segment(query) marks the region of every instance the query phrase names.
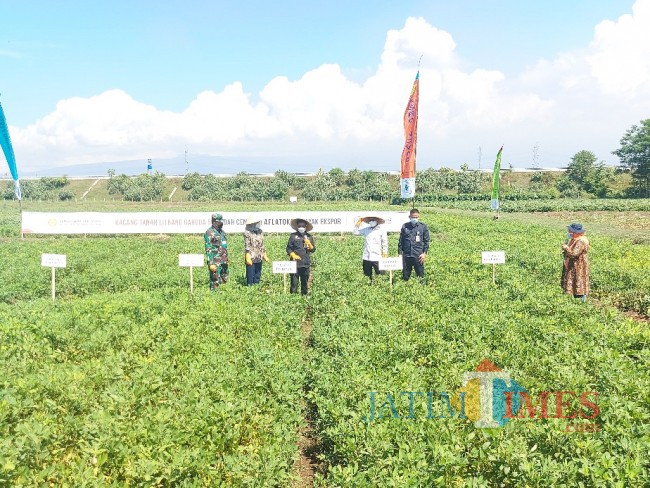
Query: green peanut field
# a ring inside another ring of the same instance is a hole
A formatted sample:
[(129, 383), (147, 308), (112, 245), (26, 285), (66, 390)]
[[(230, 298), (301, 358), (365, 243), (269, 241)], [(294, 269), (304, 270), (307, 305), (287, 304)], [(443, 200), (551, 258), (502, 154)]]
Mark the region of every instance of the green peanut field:
[[(20, 237), (17, 202), (0, 202), (0, 449), (0, 486), (279, 486), (360, 487), (511, 486), (650, 486), (650, 230), (639, 223), (650, 220), (649, 212), (561, 212), (553, 215), (509, 213), (494, 221), (488, 213), (421, 207), (421, 220), (429, 226), (431, 237), (426, 284), (383, 276), (369, 287), (360, 269), (363, 239), (350, 234), (316, 235), (312, 288), (308, 297), (284, 293), (282, 278), (265, 265), (260, 286), (245, 287), (242, 235), (230, 234), (231, 281), (210, 294), (206, 268), (194, 269), (194, 294), (189, 293), (189, 269), (178, 267), (178, 253), (203, 253), (203, 235)], [(474, 371), (485, 357), (507, 373), (537, 401), (540, 392), (597, 392), (598, 415), (593, 418), (557, 418), (555, 395), (549, 401), (549, 418), (515, 418), (501, 428), (483, 429), (447, 407), (436, 399), (434, 416), (428, 415), (426, 397), (410, 403), (406, 392), (448, 392), (451, 399), (462, 386), (463, 373)], [(562, 264), (560, 249), (568, 223), (582, 220), (591, 242), (591, 295), (585, 304), (561, 293), (559, 283)], [(263, 209), (404, 210), (409, 207), (349, 202), (340, 204), (268, 205)], [(50, 270), (40, 266), (40, 253), (67, 254), (67, 268), (57, 270), (57, 300), (51, 301)], [(129, 204), (117, 202), (83, 210), (175, 210), (163, 204)], [(266, 235), (270, 260), (285, 260), (287, 234)], [(262, 210), (254, 204), (195, 204), (190, 210), (231, 211)], [(481, 251), (505, 250), (507, 263), (497, 266), (494, 285), (491, 266), (481, 264)], [(32, 202), (28, 210), (51, 211), (54, 204)], [(390, 255), (397, 255), (397, 234), (389, 234)], [(376, 417), (370, 420), (371, 392), (376, 392)], [(394, 410), (383, 403), (389, 395), (394, 401)], [(61, 203), (58, 210), (75, 210)]]

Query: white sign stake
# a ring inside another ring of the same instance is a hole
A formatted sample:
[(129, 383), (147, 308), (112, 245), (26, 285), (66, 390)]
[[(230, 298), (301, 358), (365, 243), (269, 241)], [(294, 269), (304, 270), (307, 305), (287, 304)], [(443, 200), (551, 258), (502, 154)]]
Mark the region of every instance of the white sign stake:
[(403, 260), (401, 255), (397, 257), (381, 258), (378, 263), (378, 267), (380, 271), (389, 270), (389, 278), (391, 289), (393, 282), (393, 270), (403, 270)]
[(200, 267), (204, 266), (204, 258), (203, 254), (179, 254), (179, 267), (189, 267), (190, 271), (190, 292), (193, 293), (193, 267)]
[(284, 291), (286, 294), (287, 288), (287, 274), (295, 274), (297, 271), (297, 265), (296, 261), (272, 261), (272, 274), (283, 274), (283, 279)]
[(41, 266), (51, 268), (51, 293), (52, 301), (55, 301), (56, 286), (55, 269), (58, 267), (65, 268), (67, 263), (66, 255), (51, 254), (47, 254), (43, 253), (41, 257)]
[(505, 251), (483, 251), (481, 254), (482, 260), (482, 264), (492, 264), (492, 276), (493, 284), (496, 284), (495, 279), (496, 271), (496, 264), (505, 264)]

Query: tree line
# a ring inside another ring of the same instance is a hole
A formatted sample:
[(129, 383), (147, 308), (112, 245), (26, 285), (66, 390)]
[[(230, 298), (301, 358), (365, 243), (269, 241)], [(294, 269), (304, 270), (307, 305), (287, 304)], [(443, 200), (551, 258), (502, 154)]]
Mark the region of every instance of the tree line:
[[(190, 201), (214, 201), (218, 200), (251, 201), (285, 200), (290, 195), (299, 195), (303, 200), (314, 201), (356, 200), (375, 201), (399, 201), (399, 177), (391, 174), (353, 169), (347, 172), (339, 168), (334, 168), (326, 172), (320, 169), (315, 176), (301, 176), (282, 170), (276, 171), (272, 177), (255, 177), (244, 172), (228, 177), (220, 177), (210, 174), (189, 173), (184, 176), (181, 186)], [(621, 147), (612, 153), (620, 158), (620, 167), (608, 167), (589, 150), (581, 150), (572, 157), (565, 172), (559, 177), (549, 172), (535, 171), (523, 186), (521, 180), (511, 185), (512, 171), (502, 171), (502, 193), (505, 198), (529, 199), (578, 198), (650, 198), (650, 118), (631, 127), (620, 141)], [(460, 170), (427, 168), (416, 173), (416, 194), (425, 200), (463, 200), (484, 199), (490, 190), (491, 174), (470, 170), (465, 163)], [(129, 201), (150, 201), (163, 199), (167, 178), (163, 173), (143, 174), (133, 177), (109, 170), (108, 193)], [(70, 181), (64, 176), (22, 181), (23, 198), (30, 200), (70, 200), (76, 198), (74, 192), (66, 187)], [(8, 181), (2, 192), (3, 199), (15, 199), (13, 183)]]

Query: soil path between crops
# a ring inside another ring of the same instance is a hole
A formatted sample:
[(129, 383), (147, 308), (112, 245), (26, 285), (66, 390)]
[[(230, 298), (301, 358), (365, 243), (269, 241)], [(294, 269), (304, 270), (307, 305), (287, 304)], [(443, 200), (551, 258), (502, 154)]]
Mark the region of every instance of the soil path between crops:
[[(323, 464), (318, 460), (318, 455), (321, 451), (321, 445), (315, 433), (316, 429), (314, 423), (317, 413), (317, 407), (308, 399), (307, 395), (311, 389), (310, 379), (308, 377), (303, 387), (303, 392), (302, 409), (304, 417), (304, 427), (300, 429), (297, 445), (299, 452), (299, 456), (294, 463), (293, 468), (294, 473), (298, 476), (298, 480), (293, 484), (293, 488), (304, 488), (313, 486), (315, 473), (319, 472), (323, 472)], [(311, 348), (312, 334), (313, 327), (309, 318), (305, 318), (301, 324), (303, 355), (305, 361), (308, 361), (308, 355)]]

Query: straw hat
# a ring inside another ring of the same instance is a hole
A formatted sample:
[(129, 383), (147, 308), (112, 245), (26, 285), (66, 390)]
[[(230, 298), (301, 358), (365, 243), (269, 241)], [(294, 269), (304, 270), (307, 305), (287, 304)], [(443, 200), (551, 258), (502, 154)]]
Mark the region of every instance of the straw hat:
[(368, 223), (373, 220), (377, 222), (377, 225), (380, 225), (385, 223), (385, 219), (375, 216), (367, 216), (369, 217), (364, 217), (362, 220), (363, 222)]
[(250, 215), (247, 220), (245, 224), (246, 225), (250, 225), (261, 222), (262, 219), (253, 215)]
[(306, 232), (310, 232), (313, 228), (313, 224), (306, 219), (302, 218), (295, 218), (291, 220), (290, 225), (294, 230), (297, 230), (297, 222), (300, 221), (305, 221), (306, 223)]

